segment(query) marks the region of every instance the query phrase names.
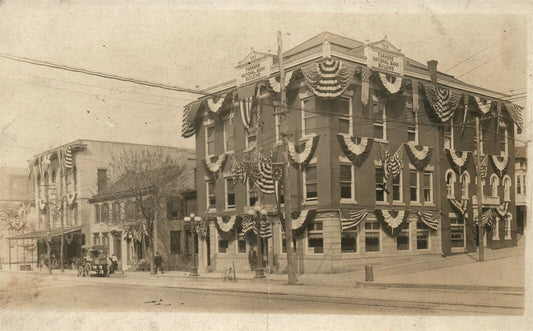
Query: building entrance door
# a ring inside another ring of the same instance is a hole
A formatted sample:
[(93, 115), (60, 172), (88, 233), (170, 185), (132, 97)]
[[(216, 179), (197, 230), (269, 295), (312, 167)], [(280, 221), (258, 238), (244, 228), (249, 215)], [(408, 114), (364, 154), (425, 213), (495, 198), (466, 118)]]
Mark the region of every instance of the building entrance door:
[(450, 218), (450, 228), (451, 244), (452, 252), (464, 252), (466, 247), (465, 234), (465, 229), (464, 218), (455, 216)]

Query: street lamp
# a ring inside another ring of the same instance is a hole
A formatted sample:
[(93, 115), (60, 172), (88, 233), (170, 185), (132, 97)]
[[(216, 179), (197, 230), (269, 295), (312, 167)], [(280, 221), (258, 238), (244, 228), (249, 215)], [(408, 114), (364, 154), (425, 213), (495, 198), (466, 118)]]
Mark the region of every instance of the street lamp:
[[(191, 213), (190, 216), (184, 217), (184, 221), (188, 224), (191, 224), (192, 244), (193, 247), (192, 250), (193, 267), (190, 276), (199, 276), (198, 269), (198, 264), (196, 258), (195, 250), (194, 243), (195, 245), (195, 240), (194, 231), (196, 226), (198, 226), (201, 220), (201, 217), (197, 216), (196, 217), (194, 213)], [(189, 223), (192, 221), (194, 223)]]
[(256, 217), (256, 222), (257, 244), (257, 258), (259, 263), (255, 270), (256, 272), (255, 278), (265, 278), (263, 266), (263, 256), (262, 252), (263, 246), (263, 242), (260, 233), (260, 223), (261, 217), (265, 217), (267, 214), (266, 210), (257, 204), (253, 207), (248, 210), (248, 215)]

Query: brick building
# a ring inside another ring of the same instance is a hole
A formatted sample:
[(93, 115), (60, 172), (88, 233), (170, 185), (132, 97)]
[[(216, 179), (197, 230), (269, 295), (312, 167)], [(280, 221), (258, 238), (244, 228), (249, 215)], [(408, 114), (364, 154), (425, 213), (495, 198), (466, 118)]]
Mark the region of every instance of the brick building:
[(527, 172), (527, 146), (518, 146), (515, 150), (515, 176), (516, 208), (517, 228), (517, 232), (523, 235), (524, 231), (527, 226), (527, 201), (526, 194)]
[[(367, 263), (385, 263), (389, 259), (408, 259), (414, 255), (475, 251), (480, 241), (492, 249), (516, 245), (513, 175), (515, 127), (521, 127), (520, 108), (503, 100), (504, 94), (467, 84), (437, 70), (437, 60), (422, 64), (405, 56), (386, 39), (368, 44), (325, 32), (283, 53), (288, 109), (288, 141), (291, 166), (285, 177), (291, 188), (290, 200), (298, 272), (325, 273), (356, 269)], [(185, 106), (182, 131), (184, 138), (195, 135), (196, 147), (198, 212), (208, 224), (205, 239), (200, 242), (200, 266), (205, 270), (222, 270), (234, 263), (240, 271), (248, 268), (247, 254), (256, 241), (254, 231), (262, 233), (266, 243), (263, 251), (269, 265), (280, 272), (286, 269), (284, 231), (276, 205), (276, 188), (284, 183), (275, 175), (276, 163), (283, 160), (279, 147), (283, 142), (276, 110), (280, 88), (277, 56), (253, 51), (236, 65), (237, 79), (213, 87), (207, 96)], [(488, 232), (483, 240), (478, 236), (476, 173), (474, 169), (476, 116), (480, 119), (482, 140), (483, 207), (481, 222)], [(254, 228), (249, 211), (255, 204), (264, 210), (260, 230)], [(284, 197), (280, 194), (277, 201), (284, 203)]]

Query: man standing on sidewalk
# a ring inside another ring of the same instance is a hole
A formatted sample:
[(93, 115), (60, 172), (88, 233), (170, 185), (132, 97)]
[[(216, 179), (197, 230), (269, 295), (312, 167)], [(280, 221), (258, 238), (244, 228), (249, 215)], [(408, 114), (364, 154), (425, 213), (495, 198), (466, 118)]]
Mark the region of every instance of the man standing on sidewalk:
[(256, 267), (257, 261), (257, 254), (254, 249), (255, 248), (251, 247), (248, 257), (249, 262), (251, 270), (252, 271), (254, 271)]
[(159, 252), (156, 252), (155, 256), (154, 256), (155, 274), (157, 274), (158, 268), (161, 272), (162, 275), (163, 273), (162, 263), (163, 261), (161, 255), (160, 256)]

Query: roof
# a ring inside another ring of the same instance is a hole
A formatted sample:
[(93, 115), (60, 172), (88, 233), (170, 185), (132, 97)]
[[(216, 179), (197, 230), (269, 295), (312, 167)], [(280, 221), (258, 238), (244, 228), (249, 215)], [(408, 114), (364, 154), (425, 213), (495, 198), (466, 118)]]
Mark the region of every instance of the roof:
[(335, 44), (346, 48), (351, 49), (364, 45), (364, 43), (339, 35), (329, 32), (325, 31), (311, 38), (303, 43), (298, 45), (284, 53), (284, 57), (289, 57), (308, 49), (315, 47), (322, 44), (326, 40), (333, 44)]
[[(39, 231), (35, 231), (12, 236), (6, 238), (12, 240), (19, 239), (43, 239), (48, 237), (48, 232), (45, 230), (41, 230)], [(62, 231), (64, 233), (62, 234), (66, 234), (74, 232), (81, 230), (82, 226), (76, 226), (72, 227), (64, 227), (63, 230), (59, 229), (51, 229), (50, 232), (50, 237), (54, 237), (60, 235)]]
[(527, 146), (517, 146), (519, 147), (515, 147), (515, 159), (527, 159)]

